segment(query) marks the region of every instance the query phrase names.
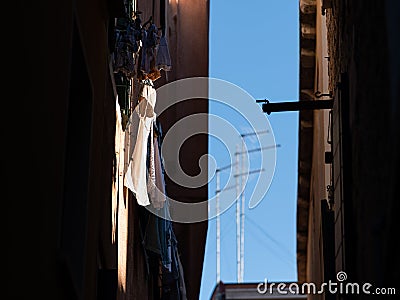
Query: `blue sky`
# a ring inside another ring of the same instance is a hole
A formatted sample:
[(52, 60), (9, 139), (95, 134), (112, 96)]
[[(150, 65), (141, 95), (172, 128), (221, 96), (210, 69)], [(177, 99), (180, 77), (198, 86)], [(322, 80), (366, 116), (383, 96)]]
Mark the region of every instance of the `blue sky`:
[[(298, 100), (299, 32), (298, 0), (251, 0), (247, 1), (231, 0), (210, 0), (210, 76), (228, 81), (242, 88), (256, 99), (268, 98), (271, 102)], [(270, 281), (297, 281), (296, 258), (296, 200), (297, 188), (298, 112), (281, 112), (267, 116), (274, 134), (276, 143), (281, 145), (276, 150), (276, 165), (274, 177), (267, 193), (259, 205), (252, 209), (247, 208), (249, 199), (246, 199), (245, 224), (245, 259), (244, 282), (263, 282), (265, 277)], [(226, 282), (236, 282), (236, 238), (235, 205), (221, 215), (221, 281)], [(216, 226), (214, 217), (209, 223), (200, 299), (209, 300), (216, 283)], [(247, 125), (244, 119), (219, 103), (210, 101), (210, 113), (217, 115), (233, 124), (242, 134)], [(209, 138), (209, 154), (214, 157), (217, 167), (222, 167), (231, 163), (223, 145), (217, 138)], [(257, 165), (260, 155), (256, 153), (250, 156), (250, 168)], [(209, 182), (209, 197), (215, 196), (215, 177)], [(250, 178), (244, 194), (249, 195), (256, 182)], [(245, 145), (250, 149), (256, 146), (250, 138)], [(228, 175), (221, 173), (221, 183), (226, 182)], [(257, 124), (258, 130), (264, 128), (266, 124)]]

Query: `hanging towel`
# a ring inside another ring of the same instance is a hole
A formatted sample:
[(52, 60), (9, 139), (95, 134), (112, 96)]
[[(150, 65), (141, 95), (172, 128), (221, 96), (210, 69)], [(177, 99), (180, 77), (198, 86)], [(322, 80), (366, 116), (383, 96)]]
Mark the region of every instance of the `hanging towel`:
[[(148, 150), (147, 145), (149, 136), (152, 137), (154, 132), (153, 126), (156, 116), (154, 109), (156, 101), (156, 92), (150, 80), (148, 84), (144, 84), (142, 92), (138, 103), (131, 115), (132, 120), (130, 120), (131, 127), (130, 129), (131, 135), (130, 140), (135, 142), (126, 175), (125, 173), (124, 185), (132, 191), (135, 195), (139, 205), (146, 206), (150, 204), (148, 193), (148, 177), (147, 164)], [(153, 145), (151, 142), (150, 151), (154, 152)], [(136, 129), (131, 126), (136, 124), (138, 124)], [(154, 170), (154, 165), (149, 167)]]

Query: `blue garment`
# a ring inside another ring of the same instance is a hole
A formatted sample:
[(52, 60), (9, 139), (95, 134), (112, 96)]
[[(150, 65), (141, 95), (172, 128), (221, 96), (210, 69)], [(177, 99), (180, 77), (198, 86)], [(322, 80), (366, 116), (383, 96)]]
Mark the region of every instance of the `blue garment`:
[[(160, 214), (162, 217), (150, 213), (147, 225), (145, 231), (145, 243), (147, 249), (160, 255), (163, 266), (167, 269), (171, 271), (172, 255), (172, 248), (176, 241), (173, 231), (172, 224), (169, 217), (169, 207), (166, 203), (160, 210)], [(154, 124), (154, 129), (157, 135), (157, 143), (161, 154), (162, 138), (162, 129), (160, 123), (157, 118)], [(160, 160), (161, 166), (163, 174), (165, 175), (165, 170), (161, 158)], [(147, 148), (151, 148), (151, 137), (149, 137)], [(150, 164), (150, 158), (147, 156), (147, 167), (149, 170)]]
[(171, 270), (172, 268), (172, 250), (173, 246), (176, 242), (175, 237), (173, 233), (171, 221), (165, 219), (151, 213), (150, 212), (146, 228), (144, 237), (146, 249), (151, 251), (160, 255), (162, 264), (166, 269)]

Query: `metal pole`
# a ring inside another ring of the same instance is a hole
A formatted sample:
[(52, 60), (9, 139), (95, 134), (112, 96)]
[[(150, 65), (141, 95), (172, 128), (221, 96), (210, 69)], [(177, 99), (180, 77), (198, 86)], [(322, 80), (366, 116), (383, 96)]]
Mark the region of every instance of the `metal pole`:
[[(240, 254), (239, 255), (238, 278), (238, 282), (241, 283), (244, 281), (244, 256), (245, 226), (245, 174), (249, 175), (253, 173), (263, 172), (263, 169), (245, 172), (245, 154), (252, 152), (260, 151), (265, 149), (274, 148), (279, 145), (268, 146), (246, 151), (245, 150), (245, 141), (244, 139), (246, 136), (263, 134), (269, 132), (269, 130), (265, 130), (263, 131), (241, 134), (242, 139), (241, 142), (241, 152), (237, 154), (241, 154), (241, 174), (236, 173), (237, 177), (241, 176), (241, 189), (240, 187), (241, 192), (240, 197), (241, 205), (240, 222), (239, 220), (240, 226), (240, 233), (238, 233), (238, 238), (240, 238), (239, 248), (238, 250)], [(238, 165), (238, 159), (237, 162)]]
[(237, 252), (237, 280), (239, 284), (240, 282), (240, 231), (240, 204), (239, 197), (240, 193), (239, 180), (239, 154), (240, 156), (239, 150), (239, 146), (237, 143), (236, 148), (236, 154), (235, 152), (236, 160), (236, 211), (236, 233), (237, 249), (236, 254)]
[(217, 285), (220, 281), (220, 216), (219, 214), (220, 210), (219, 203), (220, 183), (220, 175), (219, 170), (216, 170), (216, 253), (217, 251), (216, 273)]
[(241, 195), (241, 236), (240, 257), (240, 269), (241, 267), (240, 278), (241, 282), (243, 282), (244, 278), (244, 231), (245, 211), (245, 189), (243, 185), (244, 185), (245, 179), (245, 168), (244, 164), (245, 158), (245, 149), (244, 140), (242, 140), (242, 158), (241, 163), (242, 167), (241, 190), (242, 188)]

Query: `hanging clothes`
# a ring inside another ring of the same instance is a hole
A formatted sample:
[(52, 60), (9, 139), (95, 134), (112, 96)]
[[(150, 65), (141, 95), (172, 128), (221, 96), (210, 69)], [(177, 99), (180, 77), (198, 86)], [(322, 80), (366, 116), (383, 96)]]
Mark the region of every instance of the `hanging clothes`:
[(164, 71), (170, 71), (172, 67), (171, 66), (171, 59), (168, 46), (167, 40), (165, 36), (161, 36), (157, 52), (156, 65), (157, 69), (160, 69), (158, 70), (164, 69)]
[(146, 162), (148, 178), (147, 176), (147, 191), (149, 196), (155, 193), (156, 184), (155, 165), (155, 156), (154, 143), (153, 141), (155, 137), (154, 130), (154, 121), (152, 125), (153, 127), (153, 134), (149, 135), (147, 142), (147, 158)]
[[(167, 201), (164, 177), (164, 167), (161, 156), (162, 136), (162, 130), (160, 122), (156, 119), (154, 123), (154, 131), (153, 146), (154, 150), (155, 184), (154, 189), (149, 190), (150, 201), (154, 208), (156, 208), (158, 213), (157, 215), (150, 213), (150, 214), (146, 228), (145, 241), (146, 247), (150, 250), (160, 255), (163, 266), (170, 271), (172, 267), (172, 255), (171, 250), (174, 237), (171, 219), (169, 212), (169, 206)], [(148, 163), (152, 160), (148, 159)]]
[(171, 69), (171, 59), (167, 40), (166, 36), (167, 22), (167, 13), (166, 4), (165, 0), (160, 0), (160, 20), (161, 32), (161, 36), (158, 47), (157, 46), (156, 66), (158, 70), (170, 71)]
[[(156, 102), (156, 91), (151, 80), (147, 80), (143, 85), (143, 88), (140, 96), (139, 101), (131, 115), (129, 127), (130, 133), (130, 142), (134, 145), (132, 154), (130, 154), (130, 160), (126, 174), (125, 173), (124, 185), (134, 193), (139, 205), (146, 206), (150, 204), (148, 193), (148, 174), (147, 170), (148, 144), (148, 137), (153, 137), (154, 131), (153, 126), (156, 116), (154, 109)], [(154, 149), (153, 143), (151, 143), (150, 152), (153, 153)], [(155, 170), (154, 163), (150, 167), (151, 170)]]
[(145, 34), (142, 36), (144, 37), (143, 44), (143, 50), (144, 54), (142, 58), (142, 71), (146, 73), (147, 74), (151, 73), (152, 70), (154, 66), (154, 59), (156, 40), (156, 35), (155, 31), (156, 29), (154, 24), (151, 24), (149, 28), (150, 29), (145, 30)]
[(166, 193), (164, 173), (164, 166), (161, 154), (161, 142), (162, 136), (161, 125), (157, 119), (154, 125), (154, 130), (155, 132), (153, 141), (154, 157), (154, 168), (155, 184), (149, 191), (150, 202), (151, 202), (154, 208), (159, 209), (163, 208), (166, 202), (167, 198)]
[(184, 275), (183, 266), (181, 262), (179, 253), (177, 250), (177, 259), (179, 270), (179, 285), (181, 300), (187, 300), (186, 286), (184, 278)]
[[(138, 26), (138, 22), (132, 21), (134, 20), (129, 20), (129, 22), (126, 29), (127, 43), (128, 45), (131, 49), (133, 53), (137, 53), (139, 51), (140, 45), (139, 43), (140, 39), (140, 23)], [(139, 30), (138, 28), (139, 25)]]
[(142, 35), (142, 44), (143, 44), (141, 56), (141, 71), (145, 74), (145, 78), (152, 79), (150, 80), (154, 81), (161, 77), (161, 73), (156, 67), (156, 57), (157, 47), (159, 42), (158, 33), (158, 29), (155, 24), (151, 22), (148, 28), (149, 29), (143, 28)]
[(138, 25), (140, 28), (140, 19), (136, 22), (130, 19), (126, 18), (118, 18), (115, 33), (115, 49), (113, 55), (114, 73), (122, 72), (129, 78), (133, 78), (135, 75), (135, 71), (136, 57), (138, 52), (140, 48), (140, 30), (136, 29)]
[(113, 61), (114, 67), (114, 72), (117, 73), (123, 70), (127, 59), (126, 55), (124, 38), (124, 34), (121, 30), (117, 30), (115, 31), (116, 41), (116, 47), (114, 53), (114, 57)]
[(176, 237), (171, 229), (172, 238), (170, 239), (171, 243), (170, 254), (171, 252), (171, 268), (169, 269), (162, 267), (162, 287), (161, 300), (187, 300), (186, 293), (186, 288), (184, 278), (183, 268), (180, 260)]
[(172, 271), (172, 259), (173, 261), (172, 252), (172, 244), (174, 243), (172, 240), (174, 237), (172, 230), (172, 223), (168, 220), (160, 217), (152, 213), (149, 213), (147, 224), (145, 229), (144, 238), (144, 243), (147, 249), (155, 253), (160, 255), (162, 265), (170, 272)]
[(132, 45), (130, 46), (129, 38), (126, 30), (116, 30), (116, 48), (114, 52), (114, 73), (123, 72), (128, 78), (132, 78), (135, 74), (135, 56)]

